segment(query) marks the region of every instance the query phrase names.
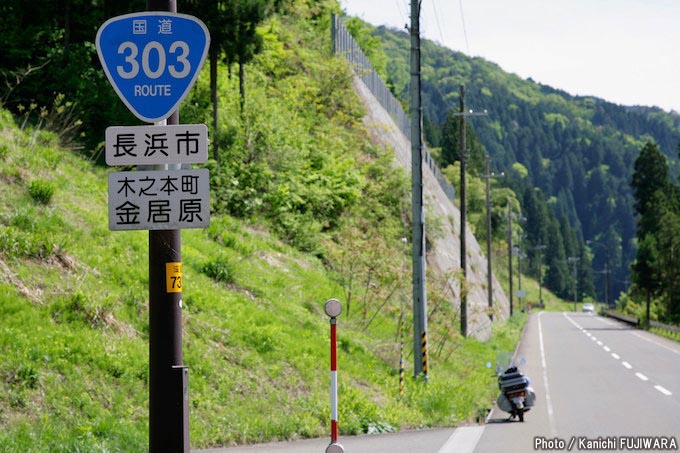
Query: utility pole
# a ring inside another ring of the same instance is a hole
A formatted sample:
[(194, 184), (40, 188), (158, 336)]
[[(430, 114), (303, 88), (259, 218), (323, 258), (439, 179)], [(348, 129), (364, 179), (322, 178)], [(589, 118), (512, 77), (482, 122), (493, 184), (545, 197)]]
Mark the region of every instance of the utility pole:
[(414, 378), (422, 374), (426, 381), (428, 376), (427, 359), (427, 311), (425, 269), (425, 224), (423, 204), (422, 161), (422, 125), (420, 44), (419, 21), (421, 0), (411, 0), (411, 25), (410, 29), (411, 45), (410, 69), (411, 79), (411, 111), (412, 197), (412, 235), (413, 239), (412, 248), (413, 271), (412, 279), (413, 297), (414, 339)]
[(509, 198), (508, 200), (507, 227), (508, 256), (509, 278), (509, 313), (511, 318), (513, 315), (513, 277), (512, 254), (513, 249), (512, 214), (512, 210)]
[(522, 307), (522, 298), (523, 300), (522, 291), (522, 281), (521, 283), (522, 269), (521, 265), (522, 263), (522, 252), (521, 245), (522, 241), (521, 232), (519, 235), (519, 243), (517, 247), (516, 246), (518, 265), (518, 305), (521, 311)]
[[(182, 292), (168, 292), (166, 286), (169, 274), (178, 270), (181, 276), (181, 230), (149, 230), (149, 345), (150, 358), (149, 371), (149, 453), (181, 452), (188, 453), (190, 445), (189, 431), (188, 378), (188, 368), (183, 365), (182, 340)], [(177, 13), (177, 0), (147, 0), (147, 10)], [(167, 120), (168, 125), (179, 124), (179, 113), (177, 109)], [(157, 170), (168, 169), (168, 165), (159, 165)]]
[(608, 265), (608, 251), (607, 253), (604, 270), (605, 274), (605, 286), (604, 290), (605, 296), (605, 303), (608, 309), (609, 308), (609, 275), (610, 271)]
[[(517, 274), (518, 280), (518, 290), (517, 294), (518, 302), (518, 306), (522, 309), (524, 294), (525, 294), (522, 290), (522, 258), (524, 258), (522, 251), (522, 242), (524, 235), (520, 232), (518, 235), (518, 244), (515, 248), (517, 254), (518, 268)], [(519, 222), (526, 220), (521, 214), (517, 216)]]
[(593, 271), (593, 273), (599, 274), (603, 274), (604, 284), (604, 302), (608, 309), (609, 307), (608, 298), (608, 289), (609, 275), (609, 271), (607, 262), (605, 262), (603, 271)]
[(467, 288), (464, 287), (467, 283), (466, 248), (466, 156), (467, 152), (466, 143), (466, 126), (465, 103), (465, 85), (460, 85), (460, 106), (461, 126), (460, 135), (461, 139), (460, 162), (460, 184), (461, 188), (460, 193), (460, 259), (463, 276), (463, 285), (461, 285), (461, 302), (460, 306), (461, 318), (461, 333), (463, 337), (467, 337)]
[(603, 271), (593, 271), (599, 274), (604, 274), (604, 301), (609, 309), (609, 274), (610, 272), (608, 264), (609, 258), (609, 249), (606, 243), (598, 242), (591, 240), (587, 240), (586, 243), (589, 247), (595, 246), (599, 246), (603, 248), (605, 253), (605, 260), (604, 267)]
[(490, 188), (490, 179), (496, 177), (503, 177), (504, 173), (497, 175), (491, 172), (490, 171), (490, 159), (487, 153), (485, 167), (485, 175), (481, 176), (485, 179), (486, 185), (486, 226), (487, 258), (487, 281), (488, 299), (489, 317), (493, 322), (493, 289), (492, 266), (491, 227), (491, 211)]
[(568, 262), (573, 264), (574, 284), (574, 311), (577, 311), (577, 306), (578, 282), (577, 263), (578, 263), (580, 259), (579, 257), (575, 257), (571, 256), (573, 257), (568, 257)]
[(539, 304), (543, 305), (542, 294), (542, 251), (548, 247), (542, 244), (535, 246), (535, 250), (537, 250), (538, 254), (538, 272), (539, 292)]
[(471, 110), (468, 112), (465, 107), (465, 86), (460, 84), (460, 112), (452, 115), (461, 117), (460, 138), (461, 143), (460, 158), (460, 255), (461, 267), (463, 275), (463, 281), (461, 285), (461, 302), (460, 306), (461, 320), (461, 333), (463, 337), (467, 337), (467, 291), (466, 287), (467, 281), (466, 246), (466, 164), (467, 155), (466, 134), (466, 116), (484, 116), (488, 114), (485, 110), (483, 113), (476, 113)]

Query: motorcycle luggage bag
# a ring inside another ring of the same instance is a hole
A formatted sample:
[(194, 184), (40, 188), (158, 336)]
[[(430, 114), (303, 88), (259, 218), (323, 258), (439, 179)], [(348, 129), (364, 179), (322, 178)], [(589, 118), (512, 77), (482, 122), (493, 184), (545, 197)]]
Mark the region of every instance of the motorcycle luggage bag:
[(497, 404), (500, 409), (505, 412), (511, 413), (513, 411), (513, 407), (511, 402), (504, 393), (502, 393), (498, 396), (497, 400)]
[(509, 392), (524, 390), (528, 386), (528, 382), (525, 376), (515, 370), (514, 372), (506, 373), (502, 374), (499, 380), (499, 387), (504, 393)]
[(525, 403), (525, 407), (529, 408), (534, 406), (536, 397), (535, 392), (531, 389), (533, 388), (527, 388), (526, 392)]

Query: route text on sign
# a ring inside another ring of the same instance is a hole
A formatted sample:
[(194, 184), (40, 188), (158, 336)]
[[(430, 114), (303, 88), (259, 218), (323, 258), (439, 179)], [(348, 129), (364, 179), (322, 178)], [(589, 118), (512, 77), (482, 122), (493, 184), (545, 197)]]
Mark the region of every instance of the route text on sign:
[(113, 126), (106, 129), (106, 162), (110, 165), (145, 165), (191, 163), (205, 163), (208, 158), (208, 133), (207, 126), (203, 124), (179, 124), (181, 125), (157, 126)]

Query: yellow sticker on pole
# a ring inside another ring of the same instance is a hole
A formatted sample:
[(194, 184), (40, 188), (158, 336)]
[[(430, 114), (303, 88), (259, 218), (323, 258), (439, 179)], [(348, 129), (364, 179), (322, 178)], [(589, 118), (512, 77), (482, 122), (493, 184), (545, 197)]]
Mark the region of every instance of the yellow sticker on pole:
[(182, 293), (182, 262), (171, 262), (166, 264), (166, 283), (167, 293)]

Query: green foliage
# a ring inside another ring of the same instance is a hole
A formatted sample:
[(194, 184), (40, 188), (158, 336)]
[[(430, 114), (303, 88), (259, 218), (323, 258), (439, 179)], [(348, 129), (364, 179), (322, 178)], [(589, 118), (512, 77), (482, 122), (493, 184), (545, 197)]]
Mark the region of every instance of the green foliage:
[(208, 262), (201, 268), (201, 272), (203, 273), (217, 282), (227, 284), (235, 282), (234, 271), (234, 266), (226, 259), (222, 257), (217, 258)]
[(96, 299), (80, 292), (74, 294), (64, 298), (59, 298), (51, 305), (50, 309), (52, 318), (56, 323), (69, 322), (81, 322), (93, 328), (103, 328), (112, 319), (111, 312), (111, 307), (107, 305), (107, 301), (103, 299)]
[[(491, 405), (496, 392), (495, 381), (483, 381), (483, 364), (499, 349), (513, 349), (521, 330), (521, 320), (497, 329), (493, 341), (483, 344), (457, 336), (456, 315), (443, 291), (433, 284), (428, 295), (433, 302), (431, 371), (441, 383), (429, 390), (409, 380), (404, 399), (398, 396), (398, 337), (409, 335), (402, 326), (411, 321), (404, 297), (409, 279), (405, 245), (408, 184), (404, 172), (394, 168), (392, 150), (370, 146), (360, 120), (363, 110), (351, 90), (351, 78), (342, 61), (327, 58), (328, 3), (298, 0), (286, 5), (288, 13), (263, 24), (263, 52), (252, 60), (246, 81), (250, 92), (243, 111), (239, 108), (236, 81), (220, 78), (222, 129), (215, 138), (222, 141), (220, 162), (210, 162), (214, 208), (209, 229), (183, 231), (183, 327), (185, 364), (190, 368), (191, 439), (195, 448), (287, 438), (319, 436), (327, 432), (327, 373), (327, 318), (322, 311), (322, 301), (346, 294), (348, 307), (342, 322), (340, 367), (347, 382), (343, 432), (371, 432), (466, 421)], [(148, 245), (146, 232), (109, 232), (106, 211), (106, 171), (55, 145), (55, 136), (27, 122), (17, 127), (3, 110), (0, 146), (8, 154), (0, 163), (0, 320), (0, 451), (144, 451), (148, 433)], [(53, 196), (49, 204), (31, 203), (24, 180), (40, 180), (65, 196)], [(187, 117), (205, 118), (207, 76), (202, 73), (198, 88), (187, 102)], [(114, 106), (96, 116), (104, 126), (115, 113)], [(89, 90), (96, 104), (104, 97)], [(457, 395), (453, 403), (444, 400), (446, 394)]]
[[(357, 204), (366, 176), (357, 170), (360, 152), (365, 146), (360, 137), (348, 131), (347, 127), (358, 124), (361, 112), (357, 107), (347, 68), (337, 60), (324, 60), (317, 57), (324, 49), (312, 39), (318, 31), (312, 26), (296, 24), (283, 25), (275, 18), (268, 27), (263, 27), (263, 50), (250, 67), (246, 82), (249, 94), (241, 114), (239, 104), (231, 98), (221, 106), (226, 122), (220, 141), (220, 164), (212, 169), (212, 185), (216, 188), (212, 206), (215, 211), (247, 218), (265, 218), (280, 237), (300, 249), (321, 255), (324, 233), (337, 227), (344, 211)], [(234, 94), (238, 88), (234, 81), (227, 81), (224, 88)], [(302, 48), (294, 41), (305, 39), (308, 47)], [(289, 49), (297, 49), (293, 55)]]
[(387, 82), (388, 86), (390, 85), (390, 75), (387, 70), (387, 63), (388, 59), (383, 50), (380, 38), (374, 35), (373, 28), (358, 18), (350, 17), (343, 22), (345, 26), (371, 63), (371, 64), (381, 78)]
[(33, 200), (37, 203), (44, 205), (48, 205), (52, 199), (55, 191), (55, 187), (51, 182), (43, 180), (37, 179), (31, 182), (28, 188), (29, 194)]
[(664, 199), (670, 187), (670, 181), (667, 160), (655, 143), (648, 142), (641, 150), (639, 155), (635, 161), (631, 185), (634, 190), (636, 212), (641, 216), (640, 227), (638, 233), (640, 237), (657, 230), (660, 216), (660, 211), (666, 209)]
[[(466, 105), (476, 111), (488, 110), (488, 117), (469, 120), (476, 136), (491, 158), (495, 170), (504, 171), (511, 181), (510, 187), (517, 192), (525, 192), (522, 186), (540, 188), (548, 200), (555, 200), (549, 207), (558, 219), (566, 218), (579, 241), (618, 236), (616, 247), (608, 252), (618, 260), (609, 262), (611, 288), (616, 295), (625, 290), (630, 264), (635, 256), (635, 218), (633, 193), (629, 185), (632, 172), (630, 166), (646, 141), (652, 137), (669, 161), (668, 175), (676, 178), (680, 170), (674, 151), (680, 140), (680, 114), (664, 112), (657, 108), (619, 106), (597, 98), (576, 96), (502, 71), (497, 65), (480, 58), (472, 58), (423, 39), (422, 58), (424, 120), (426, 139), (431, 146), (442, 147), (441, 162), (443, 167), (457, 159), (459, 145), (444, 146), (449, 131), (458, 134), (458, 128), (449, 119), (450, 112), (458, 110), (460, 84), (466, 86)], [(403, 31), (379, 27), (373, 29), (372, 36), (380, 38), (394, 92), (403, 100), (408, 99), (409, 69), (409, 35)], [(593, 271), (599, 272), (607, 258), (604, 248), (594, 250)], [(604, 300), (604, 273), (594, 275), (599, 300)]]
[(632, 293), (643, 297), (649, 305), (652, 298), (660, 298), (664, 309), (659, 318), (676, 322), (680, 317), (680, 288), (677, 257), (674, 251), (679, 245), (678, 239), (680, 232), (680, 206), (677, 201), (677, 194), (680, 193), (680, 188), (669, 181), (667, 161), (656, 144), (648, 142), (641, 150), (635, 162), (635, 170), (631, 184), (635, 192), (636, 209), (640, 217), (637, 233), (639, 246), (636, 259), (632, 266), (634, 286)]
[(43, 258), (56, 254), (58, 255), (65, 245), (65, 238), (57, 236), (57, 232), (63, 225), (61, 219), (55, 211), (45, 211), (29, 206), (19, 207), (10, 212), (0, 212), (0, 252), (5, 252), (15, 256)]

